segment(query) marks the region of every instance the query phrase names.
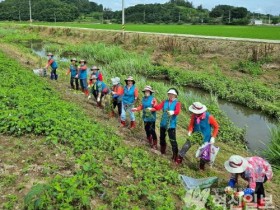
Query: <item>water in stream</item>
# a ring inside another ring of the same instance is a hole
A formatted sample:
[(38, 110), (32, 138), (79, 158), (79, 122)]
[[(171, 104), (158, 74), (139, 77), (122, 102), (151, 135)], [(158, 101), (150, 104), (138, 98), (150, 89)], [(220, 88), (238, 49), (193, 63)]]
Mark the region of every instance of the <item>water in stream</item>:
[[(259, 111), (250, 109), (241, 105), (229, 102), (219, 99), (218, 103), (220, 107), (226, 114), (233, 123), (237, 126), (241, 128), (245, 127), (246, 131), (245, 138), (248, 143), (248, 148), (254, 152), (258, 152), (266, 148), (266, 146), (269, 142), (270, 136), (270, 129), (276, 127), (276, 121), (270, 118)], [(46, 57), (47, 52), (45, 51), (43, 42), (39, 42), (37, 43), (30, 43), (29, 47), (31, 48), (33, 52), (41, 57)], [(186, 94), (196, 95), (206, 97), (210, 97), (210, 94), (201, 90), (197, 88), (191, 88), (187, 87), (186, 90)], [(59, 58), (60, 61), (64, 62), (70, 60), (67, 58)]]

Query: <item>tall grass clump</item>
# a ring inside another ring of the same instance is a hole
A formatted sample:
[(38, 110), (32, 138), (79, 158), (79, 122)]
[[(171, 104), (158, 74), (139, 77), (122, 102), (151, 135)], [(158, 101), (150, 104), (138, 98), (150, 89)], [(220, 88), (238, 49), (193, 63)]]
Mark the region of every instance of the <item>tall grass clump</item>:
[(276, 128), (272, 128), (271, 130), (271, 134), (270, 139), (271, 139), (270, 144), (269, 144), (267, 149), (264, 153), (264, 154), (271, 163), (276, 166), (280, 168), (280, 124), (278, 124)]

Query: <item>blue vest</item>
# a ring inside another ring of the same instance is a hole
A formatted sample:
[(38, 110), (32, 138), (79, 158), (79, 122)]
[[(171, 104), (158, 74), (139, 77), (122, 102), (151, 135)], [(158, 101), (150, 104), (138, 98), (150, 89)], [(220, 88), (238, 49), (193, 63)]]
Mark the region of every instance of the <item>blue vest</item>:
[(94, 83), (93, 85), (93, 89), (92, 87), (93, 91), (102, 92), (107, 92), (108, 90), (108, 89), (105, 83), (101, 81), (96, 81), (95, 85)]
[(76, 76), (77, 72), (77, 66), (71, 64), (70, 67), (71, 77), (74, 78)]
[(57, 69), (58, 67), (57, 62), (52, 58), (49, 60), (53, 60), (53, 61), (50, 66), (51, 66), (52, 69)]
[(177, 99), (176, 99), (170, 103), (169, 104), (169, 100), (167, 100), (164, 102), (162, 118), (161, 120), (160, 127), (167, 128), (176, 128), (177, 120), (177, 115), (168, 116), (167, 111), (175, 111), (176, 106), (177, 102)]
[[(87, 69), (85, 70), (79, 70), (79, 79), (87, 79)], [(81, 67), (82, 67), (82, 66), (81, 65)]]
[(205, 119), (202, 119), (198, 125), (195, 118), (194, 127), (194, 132), (201, 132), (203, 136), (203, 139), (204, 143), (209, 142), (211, 138), (211, 125), (209, 123), (209, 118), (210, 114), (211, 113), (207, 112), (206, 113)]
[(135, 100), (135, 85), (132, 85), (130, 89), (128, 90), (127, 86), (124, 87), (123, 103), (124, 104), (133, 104)]
[(156, 120), (156, 112), (152, 112), (146, 111), (146, 108), (152, 107), (152, 102), (154, 98), (155, 97), (151, 95), (148, 97), (143, 97), (142, 101), (143, 111), (143, 115), (142, 117), (144, 122), (155, 122)]

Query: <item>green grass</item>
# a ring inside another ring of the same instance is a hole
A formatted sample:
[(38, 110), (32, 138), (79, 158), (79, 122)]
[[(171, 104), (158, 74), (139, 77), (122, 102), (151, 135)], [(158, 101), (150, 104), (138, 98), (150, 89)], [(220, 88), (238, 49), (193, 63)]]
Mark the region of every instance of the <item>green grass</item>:
[[(184, 34), (197, 35), (210, 36), (229, 37), (246, 38), (259, 39), (280, 40), (280, 27), (276, 26), (235, 26), (213, 25), (171, 25), (137, 24), (126, 24), (125, 29), (128, 31), (153, 32), (158, 33), (167, 33)], [(120, 24), (100, 24), (78, 23), (55, 23), (42, 22), (38, 23), (32, 23), (35, 25), (45, 25), (56, 26), (75, 27), (96, 29), (119, 30), (122, 28)]]

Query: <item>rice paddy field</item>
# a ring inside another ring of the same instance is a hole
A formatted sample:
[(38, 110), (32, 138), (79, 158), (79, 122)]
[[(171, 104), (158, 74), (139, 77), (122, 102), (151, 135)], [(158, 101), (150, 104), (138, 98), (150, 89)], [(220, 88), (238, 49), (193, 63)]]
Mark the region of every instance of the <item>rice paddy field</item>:
[[(214, 25), (164, 25), (142, 24), (125, 24), (125, 30), (128, 31), (149, 32), (154, 33), (163, 33), (182, 34), (208, 36), (229, 37), (244, 38), (257, 39), (280, 40), (280, 26), (236, 26)], [(120, 24), (112, 24), (78, 23), (51, 23), (41, 22), (39, 23), (33, 23), (33, 25), (46, 25), (53, 26), (74, 27), (94, 29), (119, 30), (123, 29)]]

